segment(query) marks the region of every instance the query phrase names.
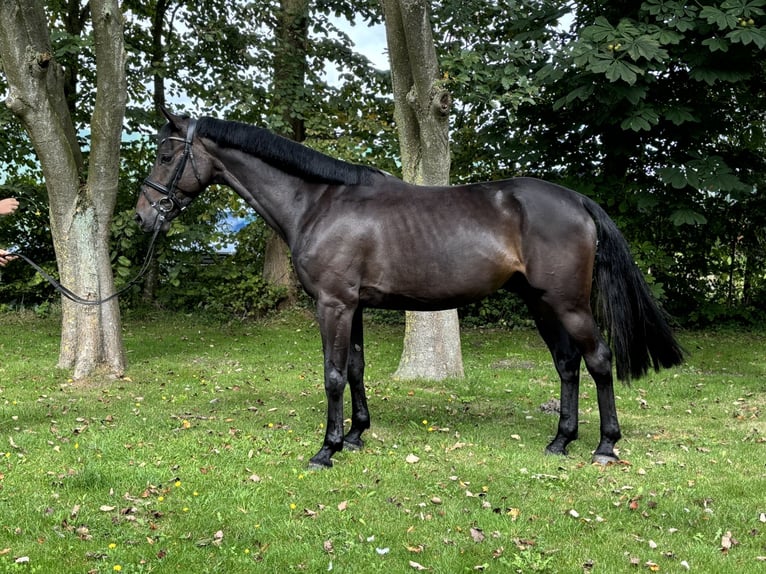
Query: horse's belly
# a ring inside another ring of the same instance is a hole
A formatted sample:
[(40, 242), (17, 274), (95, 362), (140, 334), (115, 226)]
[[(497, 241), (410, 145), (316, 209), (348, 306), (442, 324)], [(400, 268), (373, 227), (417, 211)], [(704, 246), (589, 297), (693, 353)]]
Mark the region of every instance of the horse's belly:
[(363, 283), (360, 287), (360, 301), (364, 306), (394, 309), (402, 309), (418, 311), (432, 311), (456, 308), (482, 299), (501, 288), (511, 277), (513, 270), (493, 265), (491, 269), (470, 268), (462, 269), (458, 266), (451, 269), (441, 269), (425, 263), (417, 268), (413, 267), (409, 273), (394, 273), (382, 276), (379, 280)]

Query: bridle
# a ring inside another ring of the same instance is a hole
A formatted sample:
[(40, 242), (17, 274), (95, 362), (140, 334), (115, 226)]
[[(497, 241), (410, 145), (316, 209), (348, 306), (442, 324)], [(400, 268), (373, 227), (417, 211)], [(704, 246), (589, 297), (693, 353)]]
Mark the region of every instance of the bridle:
[[(158, 214), (155, 223), (155, 228), (160, 227), (174, 209), (183, 212), (191, 202), (193, 198), (189, 198), (183, 204), (176, 196), (178, 184), (186, 167), (187, 161), (191, 160), (194, 176), (201, 185), (201, 181), (192, 150), (192, 143), (196, 128), (197, 120), (193, 118), (189, 120), (185, 139), (169, 136), (160, 142), (160, 146), (167, 140), (181, 141), (185, 144), (183, 154), (171, 178), (168, 187), (152, 180), (148, 176), (144, 181), (144, 187), (142, 192), (152, 208), (156, 210)], [(147, 193), (147, 186), (163, 195), (160, 199), (153, 201)]]

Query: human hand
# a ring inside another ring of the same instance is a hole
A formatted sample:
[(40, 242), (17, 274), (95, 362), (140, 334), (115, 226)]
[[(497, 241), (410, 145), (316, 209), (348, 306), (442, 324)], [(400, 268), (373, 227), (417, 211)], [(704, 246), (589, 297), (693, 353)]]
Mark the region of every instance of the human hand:
[(11, 254), (7, 251), (3, 250), (0, 250), (0, 266), (4, 266), (11, 261), (17, 259), (17, 256)]
[(18, 199), (14, 198), (6, 198), (1, 200), (0, 201), (0, 215), (7, 215), (11, 214), (16, 211), (19, 205)]

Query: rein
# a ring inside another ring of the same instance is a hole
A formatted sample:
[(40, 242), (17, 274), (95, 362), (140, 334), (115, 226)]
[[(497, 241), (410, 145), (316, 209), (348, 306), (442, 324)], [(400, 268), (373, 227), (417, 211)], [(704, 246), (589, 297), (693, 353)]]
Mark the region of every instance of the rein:
[(160, 230), (160, 226), (156, 225), (145, 259), (139, 272), (131, 281), (122, 288), (111, 295), (105, 298), (97, 300), (87, 299), (75, 293), (63, 285), (49, 274), (40, 266), (28, 257), (20, 252), (9, 251), (8, 255), (22, 259), (31, 266), (63, 296), (76, 303), (89, 306), (94, 306), (101, 305), (119, 296), (135, 285), (148, 271), (154, 251), (156, 240)]

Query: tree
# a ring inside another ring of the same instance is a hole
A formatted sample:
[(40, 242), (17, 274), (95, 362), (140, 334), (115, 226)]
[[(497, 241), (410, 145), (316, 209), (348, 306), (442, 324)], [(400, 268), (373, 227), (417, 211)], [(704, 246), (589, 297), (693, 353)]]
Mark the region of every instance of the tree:
[[(304, 141), (306, 136), (305, 115), (309, 100), (306, 88), (309, 6), (308, 0), (280, 0), (280, 8), (277, 16), (276, 45), (274, 56), (271, 109), (273, 118), (272, 125), (276, 131), (287, 138), (300, 142)], [(272, 230), (269, 234), (264, 255), (264, 279), (271, 284), (286, 289), (289, 299), (294, 299), (297, 286), (297, 279), (290, 263), (289, 251), (285, 242)]]
[[(426, 185), (445, 185), (449, 183), (449, 115), (452, 97), (442, 84), (431, 28), (429, 4), (426, 0), (383, 0), (383, 8), (390, 59), (395, 108), (395, 118), (399, 135), (403, 176), (406, 181)], [(403, 378), (442, 379), (448, 377), (463, 377), (463, 370), (457, 310), (430, 313), (407, 312), (404, 349), (396, 377)]]
[[(48, 192), (51, 228), (61, 281), (74, 291), (92, 299), (99, 299), (114, 293), (114, 282), (110, 263), (109, 242), (110, 223), (118, 187), (119, 152), (123, 118), (127, 97), (121, 11), (117, 0), (92, 0), (90, 4), (97, 72), (96, 98), (91, 119), (91, 139), (87, 171), (68, 104), (63, 71), (53, 52), (43, 2), (39, 0), (3, 0), (0, 4), (0, 53), (9, 88), (6, 104), (21, 121), (28, 133), (42, 167)], [(82, 378), (101, 368), (120, 376), (125, 366), (118, 301), (114, 300), (103, 305), (86, 307), (64, 300), (59, 367), (72, 369), (75, 378)]]

